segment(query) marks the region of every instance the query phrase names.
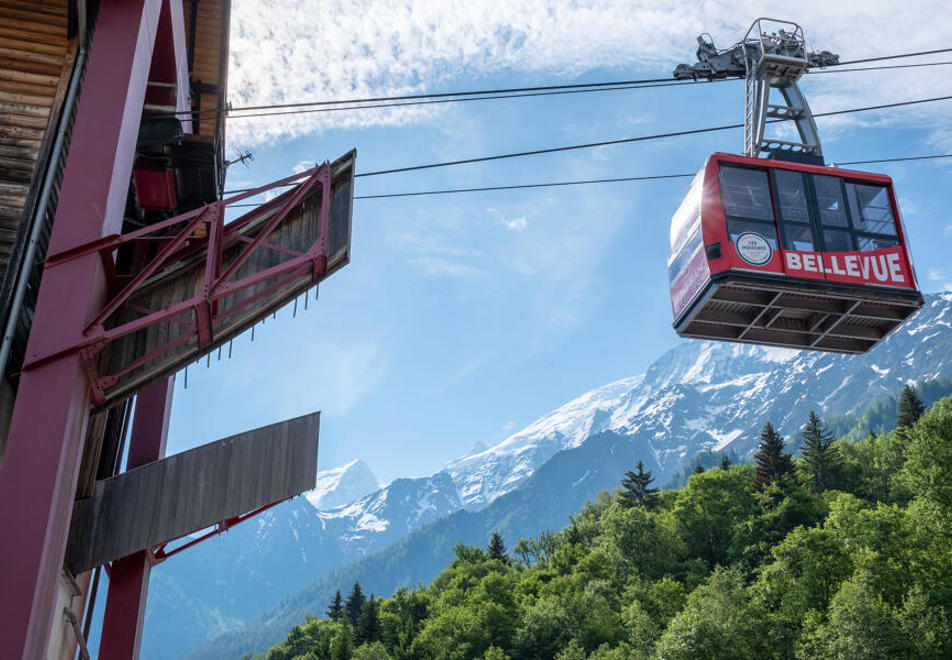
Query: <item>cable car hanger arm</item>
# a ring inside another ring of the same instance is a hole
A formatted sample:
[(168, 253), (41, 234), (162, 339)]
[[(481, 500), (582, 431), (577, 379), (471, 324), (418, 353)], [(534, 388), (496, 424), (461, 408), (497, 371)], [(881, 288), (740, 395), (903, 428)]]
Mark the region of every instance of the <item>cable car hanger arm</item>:
[[(766, 154), (773, 158), (794, 159), (819, 164), (823, 163), (822, 150), (814, 118), (807, 102), (797, 83), (808, 68), (837, 65), (840, 57), (828, 51), (807, 53), (802, 28), (796, 23), (767, 18), (757, 18), (741, 41), (726, 49), (718, 50), (709, 34), (705, 33), (698, 37), (697, 64), (679, 64), (672, 73), (675, 79), (691, 79), (706, 78), (710, 80), (732, 77), (745, 78), (745, 155), (756, 158)], [(768, 119), (789, 120), (795, 123), (800, 139), (800, 143), (763, 138)], [(780, 90), (786, 104), (770, 104), (770, 89)]]

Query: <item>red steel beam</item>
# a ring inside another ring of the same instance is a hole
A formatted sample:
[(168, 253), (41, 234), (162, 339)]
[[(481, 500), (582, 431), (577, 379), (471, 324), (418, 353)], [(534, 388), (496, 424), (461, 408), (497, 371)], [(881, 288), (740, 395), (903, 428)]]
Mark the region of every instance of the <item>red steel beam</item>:
[[(9, 533), (0, 547), (0, 653), (4, 658), (33, 660), (45, 656), (55, 613), (55, 605), (90, 406), (90, 391), (80, 352), (73, 352), (44, 363), (23, 367), (0, 475), (0, 528)], [(162, 0), (101, 0), (49, 245), (50, 253), (63, 252), (120, 231)], [(83, 332), (91, 311), (101, 308), (107, 288), (99, 255), (94, 252), (44, 272), (27, 349), (27, 361), (68, 343)]]
[[(125, 660), (139, 657), (141, 639), (151, 566), (149, 553), (144, 550), (112, 562), (99, 655), (100, 660)], [(163, 458), (165, 454), (174, 385), (174, 376), (150, 385), (137, 396), (126, 469), (131, 469)]]

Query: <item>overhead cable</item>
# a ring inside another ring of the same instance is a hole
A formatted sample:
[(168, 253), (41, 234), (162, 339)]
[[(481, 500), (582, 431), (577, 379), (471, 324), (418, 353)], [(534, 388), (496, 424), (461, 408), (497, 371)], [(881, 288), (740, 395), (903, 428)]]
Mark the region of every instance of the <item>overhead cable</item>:
[[(418, 165), (359, 173), (355, 177), (367, 177), (468, 164), (562, 152), (661, 139), (743, 128), (743, 123), (718, 126), (602, 141), (531, 150)], [(822, 117), (893, 108), (940, 101), (951, 100), (952, 96), (943, 96), (926, 99), (899, 102), (819, 113), (814, 113), (814, 117)], [(774, 120), (769, 123), (774, 123), (785, 120)]]
[[(726, 125), (677, 131), (672, 132), (556, 147), (470, 158), (359, 173), (354, 177), (366, 177), (467, 164), (569, 151), (668, 138), (743, 128), (743, 124), (730, 124)], [(822, 117), (893, 108), (949, 100), (952, 96), (937, 97), (869, 106), (818, 113), (814, 113), (814, 117)], [(226, 191), (226, 195), (246, 192), (253, 188)], [(768, 123), (777, 123), (785, 120), (777, 119)]]
[[(172, 114), (196, 117), (206, 114), (226, 113), (230, 118), (259, 117), (267, 114), (284, 115), (292, 112), (261, 113), (268, 110), (294, 110), (298, 113), (328, 111), (336, 105), (348, 110), (408, 105), (420, 105), (422, 101), (439, 99), (441, 103), (460, 102), (468, 100), (484, 100), (538, 96), (599, 91), (610, 91), (614, 89), (634, 89), (642, 87), (677, 86), (669, 77), (659, 78), (639, 79), (493, 89), (394, 95), (358, 98), (254, 105), (194, 111), (186, 110)], [(896, 54), (846, 61), (818, 69), (810, 69), (810, 73), (829, 72), (840, 66), (952, 52), (952, 48)], [(679, 84), (696, 84), (702, 82), (721, 82), (733, 79), (719, 79), (715, 81), (684, 81)], [(929, 66), (943, 63), (923, 63), (909, 66)], [(854, 70), (874, 70), (870, 68)]]
[(848, 73), (851, 72), (874, 71), (928, 67), (935, 66), (939, 66), (952, 65), (952, 61), (938, 61), (936, 62), (928, 62), (908, 64), (889, 65), (864, 67), (819, 69), (812, 69), (805, 71), (808, 74)]
[(462, 98), (448, 98), (428, 100), (399, 102), (387, 102), (358, 105), (307, 108), (230, 115), (229, 119), (276, 116), (370, 109), (466, 102), (544, 96), (553, 96), (662, 87), (671, 87), (722, 82), (728, 82), (729, 78), (715, 80), (681, 81), (668, 81), (663, 83), (583, 89), (572, 89), (560, 91), (553, 91), (475, 96), (470, 96)]
[[(541, 188), (642, 181), (695, 177), (697, 172), (660, 175), (581, 180), (525, 184), (449, 189), (380, 194), (363, 195), (355, 196), (354, 199), (376, 199), (427, 196), (464, 193)], [(876, 163), (883, 163), (943, 158), (952, 158), (952, 153), (932, 155), (881, 159), (837, 162), (836, 166)]]
[[(478, 187), (443, 189), (362, 195), (355, 195), (353, 199), (378, 199), (429, 196), (452, 194), (560, 187), (628, 182), (685, 178), (693, 177), (697, 173), (678, 173), (674, 174), (637, 176), (563, 181)], [(952, 158), (952, 153), (938, 154), (836, 162), (835, 166), (867, 164), (874, 164)], [(235, 204), (231, 207), (255, 207), (259, 204)], [(239, 191), (228, 191), (232, 193)]]
[(952, 48), (944, 48), (932, 50), (890, 55), (844, 61), (832, 66), (844, 66), (893, 59), (897, 59), (920, 56), (952, 52)]

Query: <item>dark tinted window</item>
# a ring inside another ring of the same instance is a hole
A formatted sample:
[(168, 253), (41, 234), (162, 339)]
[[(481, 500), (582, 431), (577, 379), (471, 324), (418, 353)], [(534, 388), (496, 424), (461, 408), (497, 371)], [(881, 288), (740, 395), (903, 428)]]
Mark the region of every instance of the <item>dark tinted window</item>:
[(862, 232), (892, 236), (896, 236), (897, 232), (887, 188), (882, 186), (853, 183), (847, 183), (847, 188), (853, 225), (856, 230)]
[(762, 170), (742, 168), (720, 165), (719, 174), (721, 193), (725, 214), (729, 216), (763, 220), (773, 222), (773, 214), (766, 171)]
[(776, 191), (781, 221), (785, 221), (809, 223), (810, 221), (806, 197), (804, 176), (800, 173), (783, 170), (776, 170)]
[(892, 237), (883, 237), (857, 236), (858, 248), (861, 251), (871, 251), (897, 247), (899, 244), (898, 238)]
[(828, 227), (848, 227), (848, 221), (842, 191), (842, 180), (837, 177), (821, 175), (814, 175), (814, 184), (817, 198), (819, 219), (821, 224)]
[(800, 251), (817, 251), (813, 237), (812, 229), (810, 225), (795, 225), (789, 224), (783, 226), (784, 248)]
[(850, 233), (847, 231), (841, 231), (826, 229), (823, 233), (825, 247), (825, 251), (830, 252), (835, 252), (854, 251)]

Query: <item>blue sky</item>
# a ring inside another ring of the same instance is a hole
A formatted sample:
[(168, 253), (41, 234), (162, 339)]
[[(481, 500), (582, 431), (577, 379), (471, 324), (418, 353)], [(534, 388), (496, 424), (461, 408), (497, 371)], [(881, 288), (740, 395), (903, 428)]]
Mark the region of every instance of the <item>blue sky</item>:
[[(319, 465), (324, 470), (361, 457), (382, 480), (432, 473), (479, 442), (491, 445), (582, 392), (639, 372), (678, 341), (672, 329), (667, 279), (668, 222), (690, 180), (676, 180), (355, 202), (352, 263), (321, 286), (320, 297), (292, 319), (290, 307), (235, 342), (232, 359), (194, 365), (177, 378), (169, 450), (176, 451), (314, 409), (324, 412)], [(340, 6), (324, 21), (315, 3), (289, 2), (281, 12), (238, 0), (232, 30), (231, 98), (233, 105), (665, 76), (680, 62), (693, 62), (696, 33), (710, 31), (720, 47), (739, 39), (759, 12), (757, 3), (712, 1), (695, 10), (693, 3), (619, 2), (404, 3), (368, 1)], [(251, 149), (255, 162), (228, 172), (230, 188), (277, 179), (304, 165), (334, 158), (356, 146), (358, 172), (430, 162), (739, 122), (742, 115), (742, 82), (682, 88), (663, 88), (278, 118), (229, 120), (229, 150)], [(358, 180), (357, 194), (694, 172), (712, 151), (740, 151), (740, 130)], [(799, 16), (811, 44), (850, 59), (948, 46), (948, 13), (940, 3), (917, 3), (914, 11), (892, 16), (893, 3), (871, 2), (856, 10), (806, 2)], [(952, 152), (948, 103), (818, 121), (826, 156), (831, 161)], [(952, 166), (949, 160), (875, 166), (895, 179), (921, 285), (928, 292), (952, 287), (952, 224), (946, 200)], [(929, 69), (807, 76), (802, 86), (816, 112), (947, 94), (948, 66)]]

